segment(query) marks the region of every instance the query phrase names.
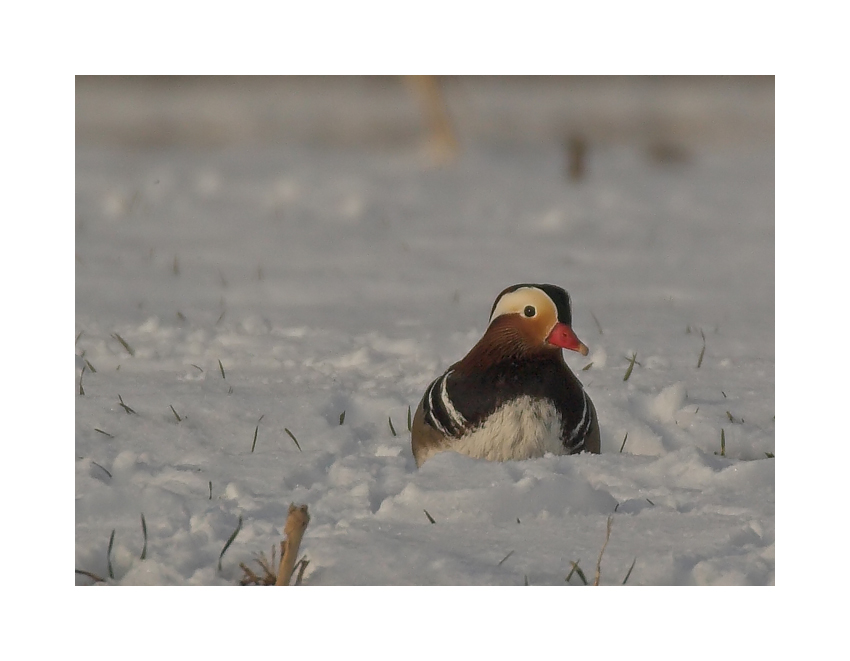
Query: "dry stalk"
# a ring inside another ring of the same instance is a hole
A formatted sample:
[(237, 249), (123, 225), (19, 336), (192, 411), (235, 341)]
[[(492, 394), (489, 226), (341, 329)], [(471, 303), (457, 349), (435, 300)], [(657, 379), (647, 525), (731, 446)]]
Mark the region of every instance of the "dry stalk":
[(260, 552), (255, 559), (257, 563), (263, 571), (263, 577), (259, 576), (244, 563), (240, 563), (240, 567), (242, 568), (244, 575), (240, 583), (243, 585), (274, 585), (276, 581), (276, 575), (273, 567), (275, 564), (276, 555), (274, 546), (271, 547), (271, 562), (267, 559), (264, 553)]
[(407, 81), (414, 89), (419, 98), (429, 131), (428, 139), (435, 165), (444, 165), (452, 162), (457, 158), (459, 150), (458, 142), (453, 129), (440, 79), (436, 76), (416, 75), (406, 77)]
[(306, 569), (309, 564), (309, 560), (306, 559), (303, 555), (300, 561), (294, 566), (299, 567), (298, 575), (296, 577), (295, 585), (301, 585), (304, 573)]
[(609, 540), (611, 531), (613, 517), (609, 515), (607, 522), (606, 537), (597, 560), (594, 586), (599, 586), (600, 582), (601, 566), (602, 557)]
[(310, 519), (307, 505), (298, 506), (291, 504), (289, 508), (289, 514), (284, 529), (285, 541), (281, 543), (281, 550), (282, 554), (279, 568), (277, 574), (276, 586), (284, 586), (289, 585), (294, 568), (301, 541)]
[(105, 582), (107, 580), (91, 572), (83, 570), (75, 569), (75, 573), (78, 574), (84, 575), (90, 578), (96, 582)]

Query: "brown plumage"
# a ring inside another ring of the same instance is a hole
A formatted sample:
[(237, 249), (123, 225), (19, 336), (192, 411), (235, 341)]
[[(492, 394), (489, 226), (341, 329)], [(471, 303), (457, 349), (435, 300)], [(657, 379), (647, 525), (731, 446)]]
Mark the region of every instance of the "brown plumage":
[(418, 407), (412, 423), (412, 450), (418, 466), (437, 452), (452, 450), (478, 458), (505, 461), (541, 456), (545, 453), (570, 454), (583, 451), (600, 453), (599, 427), (595, 408), (576, 377), (564, 361), (562, 349), (570, 349), (586, 355), (588, 351), (571, 329), (571, 308), (569, 295), (558, 286), (521, 284), (505, 289), (494, 302), (489, 325), (485, 333), (467, 355), (429, 385)]

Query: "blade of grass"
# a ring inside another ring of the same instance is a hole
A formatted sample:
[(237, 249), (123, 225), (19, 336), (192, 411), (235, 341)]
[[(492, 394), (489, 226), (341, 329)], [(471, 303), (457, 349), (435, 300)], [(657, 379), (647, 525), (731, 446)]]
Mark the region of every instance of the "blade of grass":
[(254, 434), (253, 439), (251, 451), (253, 453), (256, 445), (258, 433), (259, 424), (262, 420), (264, 418), (264, 414), (258, 419)]
[(92, 461), (91, 463), (99, 468), (105, 472), (106, 474), (110, 479), (112, 478), (112, 474), (104, 467), (96, 462)]
[(224, 379), (226, 378), (225, 370), (224, 369), (221, 361), (219, 358), (218, 363), (223, 380)]
[(391, 417), (388, 417), (389, 427), (394, 437), (398, 435), (397, 434), (393, 426), (392, 422)]
[(111, 554), (113, 546), (115, 534), (115, 529), (113, 529), (111, 533), (108, 545), (107, 552), (107, 561), (108, 575), (110, 579), (114, 579), (114, 573), (112, 564), (111, 559)]
[(143, 549), (140, 556), (140, 560), (146, 560), (147, 544), (147, 531), (145, 518), (143, 513), (141, 513), (141, 523), (144, 543), (143, 544)]
[(88, 359), (84, 359), (86, 365), (91, 373), (96, 373), (97, 371)]
[(591, 310), (591, 316), (593, 319), (596, 325), (600, 335), (604, 334), (603, 333), (603, 329), (599, 321), (593, 312)]
[(237, 526), (226, 542), (220, 554), (218, 562), (218, 571), (221, 571), (222, 567), (222, 559), (225, 553), (229, 547), (235, 539), (241, 529), (243, 520), (241, 514), (239, 517)]
[(592, 361), (582, 368), (582, 371), (586, 371), (590, 370), (593, 365), (593, 361)]
[(296, 586), (301, 585), (304, 573), (310, 561), (305, 557), (307, 556), (303, 556), (296, 565), (300, 564), (300, 568), (296, 577), (295, 584)]
[(705, 336), (702, 330), (699, 331), (702, 337), (703, 343), (701, 351), (699, 355), (698, 362), (696, 367), (700, 369), (704, 356), (706, 347)]
[(633, 352), (629, 365), (627, 369), (623, 378), (623, 381), (627, 381), (630, 377), (632, 373), (633, 368), (636, 362), (636, 357), (637, 353)]
[(117, 332), (112, 334), (112, 337), (116, 339), (124, 348), (131, 356), (135, 356), (135, 351)]
[(104, 435), (105, 435), (110, 438), (114, 438), (115, 437), (111, 434), (105, 431), (98, 428), (94, 428), (95, 431)]
[(85, 393), (82, 382), (83, 379), (83, 375), (86, 369), (86, 368), (85, 364), (82, 369), (81, 369), (79, 381), (79, 395), (84, 397)]
[(209, 481), (209, 498), (207, 499), (211, 500), (212, 498), (212, 483), (213, 482)]
[(407, 417), (407, 423), (408, 431), (412, 433), (412, 427), (411, 408), (409, 404), (408, 408)]
[(512, 550), (498, 563), (498, 566), (500, 566), (516, 551)]
[(97, 582), (107, 582), (103, 578), (91, 572), (85, 571), (86, 570), (75, 569), (75, 573), (86, 576), (92, 579)]
[(423, 510), (426, 515), (426, 516), (431, 524), (435, 524), (436, 522), (434, 518), (429, 514), (427, 510)]
[(609, 516), (607, 520), (606, 531), (606, 537), (597, 560), (594, 586), (599, 586), (601, 575), (601, 563), (603, 555), (609, 541), (613, 519), (613, 516)]
[(342, 426), (344, 422), (345, 418), (345, 410), (343, 410), (339, 417), (339, 425)]
[(731, 413), (731, 412), (727, 410), (726, 413), (727, 417), (731, 423), (738, 423), (743, 424), (745, 419), (741, 418), (736, 419)]
[(285, 431), (290, 437), (294, 442), (299, 450), (299, 451), (303, 451), (299, 443), (296, 438), (291, 431), (287, 428), (285, 428)]
[(628, 432), (626, 432), (622, 443), (619, 452), (622, 453), (626, 443), (628, 436)]
[(622, 585), (626, 585), (627, 582), (631, 574), (636, 562), (636, 556), (622, 582)]
[(75, 339), (75, 347), (78, 342), (81, 336), (83, 335), (84, 331), (85, 330), (81, 330), (77, 335)]
[(119, 405), (124, 409), (127, 414), (134, 414), (138, 415), (136, 411), (131, 408), (124, 403), (122, 398), (120, 394), (118, 395), (119, 399)]
[(584, 585), (588, 585), (586, 577), (583, 571), (579, 566), (580, 559), (577, 561), (570, 561), (571, 569), (565, 580), (566, 582), (570, 581), (574, 573), (581, 579)]
[(182, 419), (176, 411), (173, 406), (174, 405), (170, 405), (170, 407), (178, 423), (182, 421)]

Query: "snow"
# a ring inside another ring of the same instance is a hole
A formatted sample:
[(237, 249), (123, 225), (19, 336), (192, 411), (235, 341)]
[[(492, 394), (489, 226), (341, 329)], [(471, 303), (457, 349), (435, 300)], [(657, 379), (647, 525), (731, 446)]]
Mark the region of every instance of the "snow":
[[(602, 585), (667, 585), (771, 585), (775, 583), (774, 151), (772, 142), (693, 146), (687, 160), (660, 164), (635, 142), (591, 145), (586, 179), (568, 181), (560, 142), (498, 143), (481, 139), (467, 146), (456, 164), (434, 169), (415, 150), (385, 145), (336, 146), (296, 143), (132, 147), (78, 141), (76, 152), (75, 566), (120, 585), (235, 585), (243, 575), (238, 565), (279, 543), (290, 502), (308, 504), (312, 520), (303, 540), (304, 585), (582, 585), (572, 563), (592, 582), (611, 516), (611, 534), (600, 564)], [(567, 288), (573, 299), (573, 327), (591, 354), (565, 356), (597, 406), (603, 453), (498, 463), (443, 452), (415, 469), (406, 421), (430, 381), (466, 352), (483, 333), (494, 297), (505, 287), (518, 282), (550, 282)], [(146, 559), (142, 559), (142, 515), (147, 529)], [(239, 534), (218, 561), (241, 516)], [(78, 586), (94, 582), (78, 573)]]

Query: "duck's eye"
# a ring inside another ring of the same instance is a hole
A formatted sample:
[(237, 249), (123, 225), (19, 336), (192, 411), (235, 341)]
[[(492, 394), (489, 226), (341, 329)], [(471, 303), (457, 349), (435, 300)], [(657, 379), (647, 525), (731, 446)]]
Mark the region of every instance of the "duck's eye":
[(529, 318), (533, 317), (536, 315), (536, 311), (535, 307), (529, 305), (525, 307), (524, 311), (524, 315)]

